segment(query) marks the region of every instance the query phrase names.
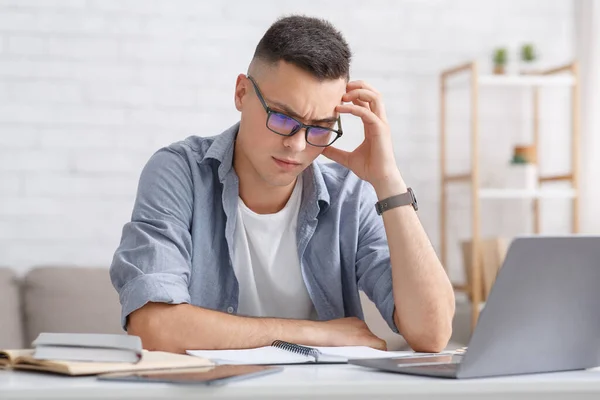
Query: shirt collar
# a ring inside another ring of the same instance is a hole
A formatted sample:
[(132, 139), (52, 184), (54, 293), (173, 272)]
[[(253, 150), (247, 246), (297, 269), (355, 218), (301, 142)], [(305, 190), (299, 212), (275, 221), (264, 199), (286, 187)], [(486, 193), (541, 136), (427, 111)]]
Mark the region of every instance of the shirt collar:
[(212, 143), (206, 152), (204, 156), (200, 161), (201, 163), (209, 159), (214, 159), (220, 163), (218, 170), (219, 181), (223, 182), (227, 174), (232, 168), (234, 147), (239, 127), (239, 121), (219, 135), (215, 137)]
[[(223, 182), (228, 173), (233, 169), (233, 157), (235, 142), (239, 128), (239, 122), (226, 130), (215, 138), (200, 162), (201, 163), (208, 159), (212, 159), (219, 162), (218, 173), (219, 181)], [(313, 200), (312, 203), (318, 206), (319, 211), (324, 211), (329, 207), (330, 201), (330, 196), (321, 171), (318, 162), (314, 161), (303, 173), (303, 203), (307, 200)]]
[(321, 169), (317, 161), (314, 161), (303, 173), (303, 192), (306, 196), (303, 195), (303, 202), (306, 200), (313, 200), (313, 204), (317, 204), (319, 208), (314, 210), (314, 218), (318, 215), (319, 211), (324, 212), (330, 206), (330, 195), (322, 174)]

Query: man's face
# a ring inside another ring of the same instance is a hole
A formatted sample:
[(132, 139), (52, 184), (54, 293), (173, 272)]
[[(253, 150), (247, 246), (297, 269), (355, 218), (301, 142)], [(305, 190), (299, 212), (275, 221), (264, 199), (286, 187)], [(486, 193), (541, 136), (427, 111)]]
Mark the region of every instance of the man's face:
[[(292, 184), (297, 176), (321, 154), (323, 148), (310, 145), (306, 141), (304, 128), (292, 136), (282, 136), (275, 133), (266, 126), (267, 114), (251, 82), (247, 77), (240, 75), (237, 80), (235, 101), (237, 109), (241, 112), (240, 132), (236, 141), (236, 160), (240, 160), (240, 167), (251, 168), (257, 176), (270, 186), (286, 186)], [(265, 69), (252, 75), (262, 94), (267, 105), (273, 110), (290, 116), (308, 125), (317, 125), (337, 129), (337, 123), (330, 120), (337, 118), (335, 107), (341, 103), (341, 99), (346, 90), (346, 79), (319, 81), (308, 73), (288, 63), (280, 62), (278, 66)]]

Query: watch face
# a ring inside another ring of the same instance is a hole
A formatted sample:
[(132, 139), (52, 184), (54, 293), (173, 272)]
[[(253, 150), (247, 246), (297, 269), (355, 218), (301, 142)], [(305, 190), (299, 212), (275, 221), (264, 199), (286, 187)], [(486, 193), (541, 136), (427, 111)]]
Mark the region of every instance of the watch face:
[(415, 195), (413, 190), (410, 188), (409, 187), (409, 191), (413, 200), (412, 204), (415, 211), (419, 210), (418, 209), (418, 203)]

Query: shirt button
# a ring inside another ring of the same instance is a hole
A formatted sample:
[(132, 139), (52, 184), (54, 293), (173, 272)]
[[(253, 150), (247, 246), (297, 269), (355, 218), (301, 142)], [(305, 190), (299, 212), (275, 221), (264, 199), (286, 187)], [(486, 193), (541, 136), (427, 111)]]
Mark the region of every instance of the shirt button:
[(227, 308), (227, 312), (231, 314), (231, 312), (232, 314), (234, 310), (233, 307), (231, 307), (231, 306)]

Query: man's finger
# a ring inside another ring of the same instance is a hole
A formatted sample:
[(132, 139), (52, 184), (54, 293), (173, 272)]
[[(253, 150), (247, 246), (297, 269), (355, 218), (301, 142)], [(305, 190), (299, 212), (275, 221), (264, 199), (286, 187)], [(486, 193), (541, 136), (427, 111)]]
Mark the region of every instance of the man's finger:
[(385, 340), (380, 339), (377, 344), (375, 348), (383, 351), (387, 351), (387, 344)]
[(347, 91), (349, 91), (355, 89), (362, 88), (370, 90), (374, 92), (379, 95), (381, 95), (381, 93), (372, 86), (366, 82), (361, 80), (356, 80), (358, 81), (352, 81), (347, 84)]
[(349, 169), (350, 152), (345, 151), (340, 149), (330, 146), (325, 148), (322, 154), (333, 161), (336, 162)]
[(361, 100), (355, 99), (356, 100), (352, 100), (352, 103), (362, 107), (364, 107), (370, 110), (372, 110), (371, 109), (368, 102), (365, 102)]
[(358, 106), (354, 104), (345, 104), (336, 106), (336, 110), (341, 113), (347, 113), (352, 114), (361, 118), (365, 124), (376, 124), (381, 122), (381, 119), (371, 111), (363, 107)]
[(359, 100), (364, 102), (368, 102), (371, 111), (373, 111), (377, 116), (383, 120), (386, 120), (386, 115), (385, 110), (381, 96), (374, 92), (368, 89), (364, 89), (355, 89), (348, 92), (342, 97), (342, 100), (352, 102), (355, 100)]

